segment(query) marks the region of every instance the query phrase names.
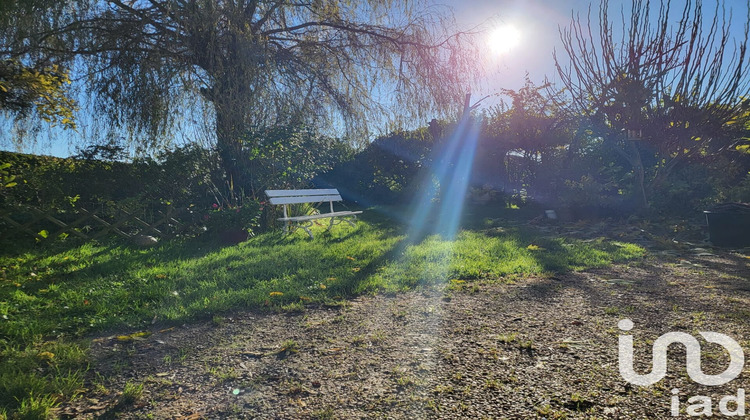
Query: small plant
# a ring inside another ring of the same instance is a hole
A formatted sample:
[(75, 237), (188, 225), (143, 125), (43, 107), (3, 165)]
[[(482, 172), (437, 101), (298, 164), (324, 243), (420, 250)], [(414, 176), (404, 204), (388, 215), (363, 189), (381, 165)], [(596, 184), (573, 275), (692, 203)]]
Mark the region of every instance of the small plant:
[(289, 388), (288, 393), (291, 395), (298, 395), (307, 392), (307, 390), (300, 382), (296, 381), (290, 381), (288, 384)]
[(404, 309), (402, 309), (392, 308), (391, 312), (392, 312), (393, 317), (397, 319), (405, 319), (408, 314), (408, 312)]
[(399, 387), (406, 387), (414, 384), (414, 381), (410, 376), (406, 375), (402, 375), (397, 378), (396, 383)]
[(292, 313), (303, 313), (305, 310), (304, 302), (300, 301), (299, 302), (295, 302), (285, 305), (281, 306), (280, 310), (283, 312)]
[(437, 394), (441, 394), (445, 393), (446, 394), (450, 394), (454, 393), (454, 389), (453, 386), (449, 385), (438, 385), (433, 389), (433, 393)]
[(615, 307), (608, 307), (604, 309), (605, 314), (614, 316), (618, 315), (620, 311), (619, 308)]
[(576, 411), (585, 411), (592, 407), (594, 404), (579, 393), (572, 393), (569, 401), (565, 405), (566, 408)]
[(382, 343), (386, 341), (387, 336), (385, 332), (381, 330), (377, 330), (376, 332), (372, 334), (370, 338), (370, 342), (373, 344), (377, 344)]
[(218, 381), (222, 383), (237, 379), (240, 376), (234, 368), (229, 367), (229, 368), (221, 370), (217, 370), (216, 374)]
[(332, 420), (336, 418), (334, 409), (331, 407), (327, 407), (327, 408), (319, 410), (316, 411), (312, 413), (312, 417), (318, 420)]
[(548, 403), (542, 406), (536, 407), (536, 410), (539, 415), (549, 419), (560, 420), (565, 419), (568, 417), (567, 413), (563, 411), (559, 411), (552, 409)]
[(524, 340), (526, 341), (522, 341), (519, 345), (522, 350), (531, 351), (533, 350), (533, 341), (531, 340)]
[(435, 412), (441, 411), (440, 410), (440, 408), (437, 402), (431, 399), (427, 401), (427, 407)]
[(294, 340), (290, 339), (285, 341), (281, 344), (281, 347), (278, 353), (280, 354), (284, 354), (288, 355), (294, 353), (298, 353), (299, 351), (299, 343)]
[(46, 419), (51, 417), (53, 409), (59, 404), (54, 396), (48, 395), (37, 397), (32, 392), (28, 397), (23, 399), (14, 417), (14, 418), (25, 419)]
[(186, 359), (188, 355), (188, 351), (187, 348), (183, 347), (182, 347), (178, 349), (178, 353), (177, 358), (178, 362), (183, 363)]
[(137, 401), (142, 397), (143, 393), (143, 384), (136, 384), (130, 381), (128, 381), (125, 385), (120, 398), (120, 404), (126, 405), (131, 404)]
[(536, 407), (536, 410), (539, 415), (544, 416), (550, 416), (553, 412), (554, 411), (549, 404), (544, 404), (546, 405)]

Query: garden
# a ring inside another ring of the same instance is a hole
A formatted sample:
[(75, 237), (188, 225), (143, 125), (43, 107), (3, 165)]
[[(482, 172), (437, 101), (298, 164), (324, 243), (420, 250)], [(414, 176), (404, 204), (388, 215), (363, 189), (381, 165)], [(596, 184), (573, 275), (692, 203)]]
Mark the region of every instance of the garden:
[[(701, 213), (687, 216), (671, 204), (655, 204), (659, 213), (618, 214), (614, 196), (565, 197), (539, 204), (534, 183), (524, 192), (505, 192), (477, 183), (445, 211), (446, 195), (415, 203), (406, 198), (420, 190), (421, 166), (435, 167), (433, 150), (444, 150), (427, 128), (380, 138), (360, 152), (333, 147), (308, 174), (320, 187), (337, 178), (349, 209), (364, 209), (354, 228), (345, 224), (329, 227), (326, 219), (313, 227), (314, 240), (299, 229), (285, 235), (278, 221), (280, 209), (261, 197), (239, 196), (223, 180), (212, 151), (193, 147), (166, 152), (157, 159), (123, 162), (94, 156), (60, 159), (6, 153), (5, 209), (36, 208), (61, 220), (73, 220), (76, 208), (87, 207), (104, 219), (123, 209), (145, 221), (155, 204), (181, 209), (183, 229), (145, 244), (137, 241), (152, 230), (129, 219), (113, 230), (94, 240), (72, 234), (95, 232), (92, 219), (63, 228), (44, 218), (26, 220), (31, 235), (6, 222), (2, 260), (2, 363), (0, 369), (4, 414), (12, 418), (277, 418), (351, 418), (381, 415), (457, 418), (488, 416), (573, 418), (593, 415), (662, 416), (669, 407), (666, 388), (630, 389), (618, 380), (616, 355), (619, 318), (636, 318), (644, 338), (669, 328), (727, 331), (743, 337), (748, 294), (748, 251), (712, 247)], [(247, 240), (227, 243), (220, 234), (228, 226), (244, 228)], [(693, 191), (687, 202), (716, 202), (718, 189)], [(677, 375), (669, 385), (697, 395), (701, 390)], [(726, 358), (719, 348), (705, 365), (721, 366)], [(452, 232), (444, 229), (456, 208), (460, 218)], [(290, 211), (315, 214), (315, 205), (298, 205)], [(484, 165), (478, 157), (471, 176), (483, 177)], [(724, 194), (743, 194), (743, 181)], [(457, 172), (451, 169), (442, 182), (449, 185)], [(541, 164), (531, 174), (545, 181)]]
[[(750, 113), (746, 24), (744, 38), (727, 29), (731, 16), (690, 3), (676, 13), (663, 2), (634, 2), (619, 26), (607, 0), (585, 21), (577, 17), (559, 31), (561, 47), (553, 56), (558, 81), (535, 83), (528, 73), (519, 85), (479, 96), (488, 73), (482, 39), (492, 28), (461, 31), (451, 25), (452, 15), (395, 2), (171, 1), (96, 2), (17, 0), (0, 7), (0, 143), (0, 206), (0, 419), (104, 419), (603, 418), (662, 418), (746, 414), (744, 350), (750, 349)], [(66, 157), (21, 152), (43, 140), (77, 147)], [(502, 26), (491, 39), (507, 42), (513, 33)], [(328, 212), (347, 217), (351, 224), (329, 222)], [(289, 197), (320, 195), (320, 201)]]

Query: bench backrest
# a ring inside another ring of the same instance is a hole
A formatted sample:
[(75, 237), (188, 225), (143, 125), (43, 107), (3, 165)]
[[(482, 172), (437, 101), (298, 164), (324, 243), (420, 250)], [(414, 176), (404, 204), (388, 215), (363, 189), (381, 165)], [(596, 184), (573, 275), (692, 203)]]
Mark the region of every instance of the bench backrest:
[(343, 201), (337, 189), (302, 189), (300, 190), (266, 190), (265, 192), (268, 197), (271, 204), (278, 205), (304, 203), (331, 202), (336, 201)]

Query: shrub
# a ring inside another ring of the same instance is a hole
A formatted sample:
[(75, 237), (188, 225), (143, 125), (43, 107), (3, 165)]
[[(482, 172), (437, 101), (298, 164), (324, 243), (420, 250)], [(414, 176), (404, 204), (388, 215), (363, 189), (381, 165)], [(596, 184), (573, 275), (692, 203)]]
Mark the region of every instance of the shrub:
[(245, 230), (251, 233), (257, 233), (260, 226), (260, 218), (264, 205), (249, 198), (243, 198), (239, 204), (234, 204), (226, 202), (220, 204), (213, 203), (210, 210), (204, 215), (205, 225), (208, 231), (216, 233), (233, 230)]
[(396, 202), (415, 193), (423, 170), (429, 165), (431, 151), (434, 144), (432, 137), (425, 128), (416, 130), (395, 132), (387, 136), (377, 138), (351, 160), (342, 163), (320, 177), (321, 182), (337, 188), (350, 199), (367, 204), (388, 204)]

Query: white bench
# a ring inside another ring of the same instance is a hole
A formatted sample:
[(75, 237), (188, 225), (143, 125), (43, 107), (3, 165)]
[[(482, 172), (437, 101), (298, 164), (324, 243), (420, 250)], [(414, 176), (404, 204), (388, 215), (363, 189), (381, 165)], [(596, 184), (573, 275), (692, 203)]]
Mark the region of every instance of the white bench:
[[(333, 202), (343, 201), (337, 189), (302, 189), (300, 190), (266, 190), (265, 192), (269, 199), (269, 202), (274, 205), (283, 205), (283, 217), (276, 219), (285, 223), (284, 229), (285, 233), (289, 232), (291, 228), (302, 227), (312, 240), (313, 235), (309, 228), (313, 225), (313, 220), (325, 218), (330, 218), (329, 229), (333, 226), (335, 218), (341, 218), (341, 221), (345, 221), (355, 227), (353, 220), (356, 220), (356, 215), (362, 213), (362, 211), (334, 211)], [(289, 215), (288, 207), (290, 204), (311, 203), (321, 203), (324, 202), (329, 202), (330, 206), (330, 212), (311, 215), (293, 216)]]

